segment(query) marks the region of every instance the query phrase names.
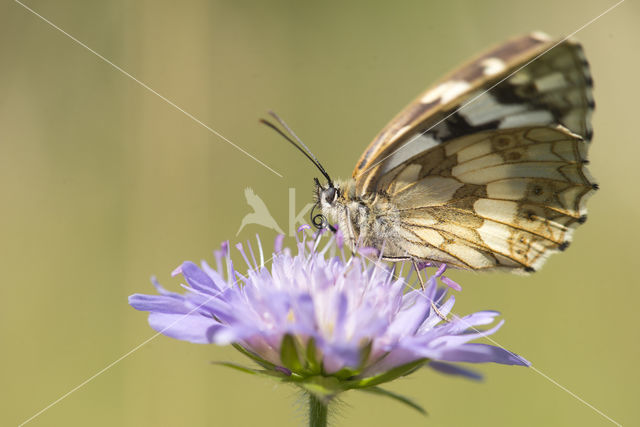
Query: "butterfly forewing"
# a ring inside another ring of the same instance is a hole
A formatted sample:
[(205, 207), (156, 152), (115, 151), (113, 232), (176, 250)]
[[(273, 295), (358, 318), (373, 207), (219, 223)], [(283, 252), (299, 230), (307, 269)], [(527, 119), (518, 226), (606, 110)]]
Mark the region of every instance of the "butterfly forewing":
[(586, 170), (587, 143), (591, 138), (590, 116), (594, 106), (589, 69), (580, 45), (572, 40), (557, 44), (538, 33), (515, 39), (476, 58), (421, 95), (382, 130), (362, 156), (354, 171), (355, 195), (364, 199), (378, 194), (394, 207), (395, 241), (386, 242), (385, 256), (390, 259), (399, 258), (441, 262), (458, 267), (479, 270), (502, 269), (533, 271), (539, 268), (550, 253), (567, 247), (574, 228), (586, 219), (585, 201), (597, 187)]
[(557, 44), (538, 32), (512, 40), (476, 58), (425, 92), (410, 104), (383, 129), (366, 150), (353, 172), (359, 195), (376, 191), (378, 178), (391, 169), (416, 155), (455, 138), (484, 130), (512, 128), (523, 126), (561, 124), (588, 141), (591, 137), (590, 115), (594, 105), (591, 93), (592, 82), (583, 51), (579, 44), (570, 40)]

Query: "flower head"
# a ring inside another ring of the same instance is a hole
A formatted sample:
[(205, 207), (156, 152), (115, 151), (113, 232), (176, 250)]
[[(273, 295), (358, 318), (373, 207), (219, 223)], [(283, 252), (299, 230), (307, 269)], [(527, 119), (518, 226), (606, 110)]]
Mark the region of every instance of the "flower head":
[(361, 254), (345, 256), (339, 240), (333, 238), (320, 250), (321, 237), (308, 241), (303, 237), (297, 244), (297, 254), (293, 256), (288, 248), (282, 249), (282, 238), (277, 239), (270, 269), (265, 264), (262, 247), (258, 239), (258, 260), (251, 245), (236, 245), (248, 268), (244, 275), (234, 268), (227, 242), (215, 253), (216, 269), (203, 262), (200, 267), (187, 261), (174, 271), (174, 275), (182, 275), (186, 282), (184, 294), (169, 292), (153, 281), (160, 295), (132, 295), (128, 301), (134, 308), (150, 312), (149, 323), (157, 331), (171, 337), (196, 343), (232, 344), (264, 369), (252, 370), (232, 365), (247, 372), (262, 373), (299, 385), (308, 391), (327, 399), (345, 390), (361, 388), (374, 391), (377, 385), (407, 374), (424, 365), (446, 373), (475, 377), (475, 374), (448, 362), (493, 362), (512, 365), (529, 365), (526, 360), (502, 348), (470, 341), (492, 334), (500, 328), (502, 321), (488, 330), (478, 331), (476, 327), (493, 323), (498, 313), (494, 311), (481, 311), (463, 317), (449, 316), (456, 298), (447, 295), (446, 288), (438, 288), (438, 280), (455, 289), (458, 285), (442, 276), (443, 268), (427, 279), (425, 290), (414, 289), (389, 265)]

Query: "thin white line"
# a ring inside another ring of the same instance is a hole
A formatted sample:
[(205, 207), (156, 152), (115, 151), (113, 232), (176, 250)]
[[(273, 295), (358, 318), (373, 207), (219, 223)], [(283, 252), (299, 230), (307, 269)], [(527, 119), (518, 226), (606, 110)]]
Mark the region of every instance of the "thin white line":
[[(622, 426), (622, 425), (588, 402), (538, 369), (531, 364), (529, 367), (535, 372), (568, 394), (617, 426)], [(523, 357), (509, 350), (489, 336), (485, 335), (483, 337), (502, 349), (506, 351), (523, 362), (528, 362)], [(480, 333), (482, 332), (466, 321), (461, 317), (453, 313), (450, 314), (463, 323), (468, 327), (473, 330)], [(377, 267), (379, 266), (377, 260), (367, 257), (361, 253), (360, 255), (370, 260)], [(408, 283), (408, 279), (407, 282), (408, 286), (414, 290), (418, 290), (418, 288)], [(424, 293), (420, 292), (419, 295), (424, 298), (427, 298)], [(400, 279), (400, 277), (396, 276), (394, 271), (393, 276), (396, 278)]]
[(577, 395), (542, 372), (531, 364), (530, 368), (547, 380), (579, 401), (590, 408), (594, 411), (614, 424), (621, 427), (622, 425), (613, 419), (608, 416), (604, 413)]
[[(136, 351), (160, 335), (165, 331), (169, 329), (186, 318), (194, 312), (229, 288), (224, 289), (212, 295), (199, 305), (187, 313), (182, 317), (176, 320), (172, 323), (133, 348), (126, 353), (97, 372), (76, 386), (42, 409), (18, 425), (18, 427), (22, 427), (37, 417), (87, 384), (100, 375), (105, 372)], [(243, 279), (241, 277), (229, 286), (233, 286)], [(271, 256), (265, 263), (272, 260), (274, 256)]]
[(173, 102), (136, 78), (132, 75), (97, 52), (44, 17), (18, 0), (14, 1), (33, 14), (89, 51), (125, 75), (133, 80), (147, 90), (154, 94), (179, 111), (235, 148), (247, 156), (251, 158), (281, 178), (284, 176), (282, 175), (248, 152), (191, 114), (183, 109)]
[(404, 144), (363, 171), (357, 174), (360, 176), (401, 150), (402, 150), (428, 132), (473, 102), (524, 68), (573, 36), (624, 2), (626, 0), (620, 0), (619, 2), (610, 7), (599, 15), (588, 22), (538, 55), (500, 80), (496, 83), (481, 93), (477, 95), (468, 101), (427, 129), (414, 137)]
[[(582, 398), (538, 369), (532, 364), (529, 367), (538, 374), (565, 392), (612, 423), (618, 426), (622, 426), (622, 425)], [(483, 336), (488, 340), (497, 346), (508, 352), (519, 359), (525, 362), (525, 359), (507, 349), (492, 338), (488, 336)], [(460, 320), (469, 325), (469, 327), (477, 332), (482, 332), (470, 325), (463, 319), (458, 316), (455, 316)]]
[[(622, 425), (588, 402), (567, 388), (538, 369), (532, 364), (529, 367), (538, 374), (577, 400), (614, 424), (621, 427)], [(526, 362), (526, 360), (521, 356), (507, 349), (501, 344), (489, 336), (485, 335), (484, 338), (521, 360), (521, 361)], [(464, 323), (476, 332), (481, 332), (462, 318), (454, 314), (453, 315), (460, 321)]]
[[(21, 423), (18, 427), (22, 427), (70, 395), (91, 381), (134, 352), (161, 334), (162, 333), (158, 332), (152, 336), (135, 347), (128, 352), (105, 367), (84, 381), (73, 388), (51, 403), (36, 413), (26, 420)], [(178, 321), (183, 319), (181, 317)]]
[[(538, 369), (532, 364), (529, 367), (534, 371), (541, 376), (585, 405), (612, 423), (618, 426), (622, 426), (622, 425), (588, 402), (567, 388)], [(507, 349), (499, 343), (492, 338), (488, 336), (483, 336), (488, 340), (497, 346), (508, 352), (519, 359), (525, 362), (525, 359)], [(463, 319), (458, 316), (455, 316), (460, 320), (469, 325), (469, 327), (477, 332), (481, 332)]]

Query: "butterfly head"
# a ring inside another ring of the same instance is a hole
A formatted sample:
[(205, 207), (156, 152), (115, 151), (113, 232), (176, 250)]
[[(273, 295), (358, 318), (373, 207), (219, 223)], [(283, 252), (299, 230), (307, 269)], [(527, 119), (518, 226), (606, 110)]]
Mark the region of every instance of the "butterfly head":
[[(317, 178), (314, 178), (315, 186), (314, 191), (316, 202), (311, 212), (311, 221), (315, 227), (319, 229), (324, 228), (328, 228), (333, 231), (336, 231), (334, 227), (329, 223), (325, 214), (332, 216), (331, 213), (336, 210), (340, 193), (340, 189), (331, 181), (328, 181), (327, 185), (323, 186)], [(315, 214), (315, 208), (320, 208), (322, 212), (321, 214)]]
[(335, 186), (333, 182), (328, 182), (327, 186), (323, 187), (319, 180), (317, 178), (313, 178), (316, 186), (315, 191), (316, 195), (316, 199), (319, 203), (322, 208), (327, 208), (332, 206), (336, 201), (339, 194), (339, 189)]

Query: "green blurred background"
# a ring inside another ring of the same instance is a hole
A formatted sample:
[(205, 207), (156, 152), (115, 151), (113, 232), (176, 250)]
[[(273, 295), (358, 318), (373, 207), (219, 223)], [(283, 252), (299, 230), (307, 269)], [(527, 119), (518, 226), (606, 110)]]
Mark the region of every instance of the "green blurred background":
[[(476, 53), (511, 36), (538, 29), (559, 37), (574, 31), (615, 3), (611, 1), (294, 2), (188, 1), (28, 1), (29, 6), (284, 175), (277, 177), (11, 0), (0, 5), (0, 259), (3, 283), (0, 287), (0, 425), (19, 424), (153, 335), (144, 314), (127, 306), (128, 294), (153, 291), (148, 278), (155, 273), (166, 286), (177, 290), (179, 281), (168, 276), (181, 261), (208, 258), (221, 240), (234, 239), (242, 217), (250, 211), (242, 192), (250, 186), (263, 198), (282, 227), (287, 227), (289, 187), (297, 190), (297, 210), (307, 202), (316, 170), (257, 120), (270, 108), (283, 115), (334, 175), (349, 176), (356, 160), (375, 133), (410, 100), (443, 74)], [(464, 288), (456, 307), (458, 314), (492, 307), (501, 311), (508, 322), (495, 337), (499, 343), (531, 360), (535, 367), (620, 423), (638, 424), (637, 400), (639, 393), (638, 272), (640, 152), (637, 131), (640, 7), (630, 0), (579, 33), (592, 65), (597, 105), (591, 170), (603, 189), (589, 203), (590, 221), (578, 230), (571, 249), (550, 259), (544, 270), (532, 276), (453, 274)], [(305, 424), (304, 404), (293, 389), (208, 364), (213, 360), (246, 361), (233, 350), (156, 338), (38, 417), (29, 425), (222, 426)], [(480, 368), (487, 378), (482, 384), (449, 378), (424, 370), (389, 387), (414, 398), (432, 413), (427, 419), (394, 402), (368, 395), (346, 394), (335, 425), (570, 425), (597, 426), (611, 423), (531, 369), (487, 365)], [(275, 234), (257, 226), (247, 226), (238, 238), (246, 239), (258, 231), (267, 242)]]

